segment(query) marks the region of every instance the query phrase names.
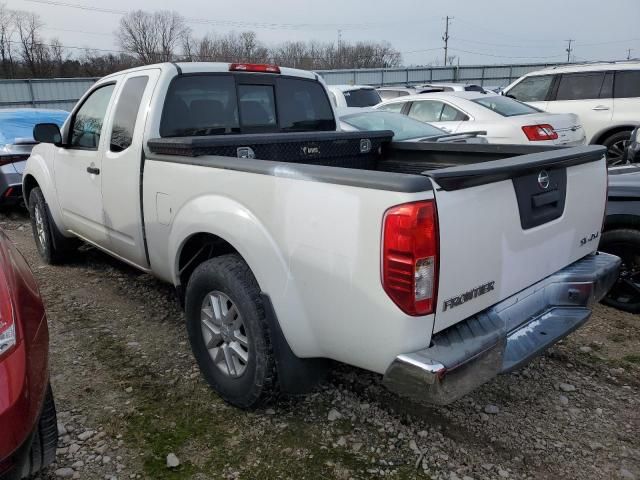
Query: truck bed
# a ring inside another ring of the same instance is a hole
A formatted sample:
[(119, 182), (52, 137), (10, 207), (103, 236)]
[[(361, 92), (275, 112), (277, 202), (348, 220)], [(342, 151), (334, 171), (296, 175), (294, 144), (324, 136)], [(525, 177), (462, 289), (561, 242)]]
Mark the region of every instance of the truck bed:
[[(359, 176), (378, 182), (388, 173), (388, 180), (398, 180), (412, 176), (428, 176), (435, 179), (442, 188), (448, 190), (493, 182), (547, 168), (573, 165), (590, 161), (602, 155), (602, 147), (590, 146), (568, 148), (553, 146), (419, 142), (392, 142), (392, 131), (371, 131), (367, 132), (310, 132), (275, 134), (221, 135), (149, 139), (148, 146), (152, 153), (165, 157), (179, 156), (185, 159), (180, 163), (216, 164), (209, 156), (226, 158), (246, 170), (248, 161), (256, 165), (265, 162), (289, 163), (322, 167), (337, 167), (341, 169), (360, 170)], [(315, 173), (331, 181), (337, 174), (333, 175), (327, 171), (322, 175), (314, 168)], [(227, 163), (223, 168), (234, 168)], [(244, 156), (249, 150), (253, 156)]]

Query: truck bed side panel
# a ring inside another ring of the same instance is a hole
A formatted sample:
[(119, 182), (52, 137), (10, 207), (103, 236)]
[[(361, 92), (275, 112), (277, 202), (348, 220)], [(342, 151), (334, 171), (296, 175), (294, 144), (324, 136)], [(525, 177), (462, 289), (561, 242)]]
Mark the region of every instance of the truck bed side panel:
[(145, 164), (144, 208), (150, 260), (155, 272), (167, 280), (176, 282), (176, 264), (166, 262), (177, 258), (184, 241), (195, 233), (207, 232), (220, 236), (236, 248), (250, 266), (262, 290), (270, 296), (287, 341), (299, 357), (327, 357), (382, 373), (398, 353), (423, 348), (428, 344), (433, 326), (433, 316), (417, 318), (404, 315), (382, 290), (380, 274), (380, 240), (383, 214), (391, 205), (433, 197), (432, 191), (412, 193), (357, 187), (307, 179), (300, 174), (293, 176), (289, 166), (271, 175), (150, 159)]

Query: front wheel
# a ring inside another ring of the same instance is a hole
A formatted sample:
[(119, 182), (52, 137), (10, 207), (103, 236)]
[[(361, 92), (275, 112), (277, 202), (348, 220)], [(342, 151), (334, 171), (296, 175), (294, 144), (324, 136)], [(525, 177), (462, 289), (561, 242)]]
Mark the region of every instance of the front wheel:
[(61, 263), (66, 259), (68, 255), (77, 245), (77, 240), (64, 237), (57, 228), (50, 215), (48, 206), (42, 192), (39, 187), (35, 187), (30, 193), (29, 198), (29, 211), (33, 234), (38, 252), (46, 264), (56, 264)]
[(613, 287), (605, 297), (603, 303), (615, 308), (632, 313), (640, 313), (640, 231), (632, 229), (618, 229), (604, 232), (599, 248), (600, 250), (620, 257), (622, 261), (619, 277)]
[(187, 330), (192, 350), (203, 375), (212, 388), (227, 402), (241, 408), (254, 408), (272, 398), (278, 392), (276, 366), (268, 327), (258, 285), (247, 264), (235, 253), (211, 259), (199, 265), (190, 277), (186, 292), (186, 310)]

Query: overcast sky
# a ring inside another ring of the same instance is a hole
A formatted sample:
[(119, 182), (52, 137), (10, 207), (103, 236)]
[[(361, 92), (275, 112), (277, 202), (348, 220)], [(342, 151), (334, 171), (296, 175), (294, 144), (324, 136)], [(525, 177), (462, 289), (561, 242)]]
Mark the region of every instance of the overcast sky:
[(437, 2), (424, 0), (182, 0), (139, 0), (135, 1), (119, 0), (55, 0), (68, 6), (38, 3), (28, 0), (4, 0), (8, 8), (38, 12), (45, 23), (47, 37), (58, 37), (64, 45), (108, 49), (119, 49), (113, 35), (121, 15), (71, 7), (71, 5), (117, 11), (167, 9), (177, 11), (188, 19), (211, 20), (210, 24), (190, 22), (190, 26), (197, 36), (210, 31), (225, 33), (232, 30), (254, 30), (264, 43), (273, 44), (288, 40), (308, 40), (337, 41), (339, 29), (344, 41), (373, 40), (386, 40), (401, 52), (406, 65), (425, 64), (443, 58), (442, 39), (446, 15), (454, 17), (450, 26), (450, 55), (458, 55), (461, 64), (549, 62), (566, 60), (567, 39), (574, 39), (575, 61), (627, 58), (627, 49), (632, 48), (631, 57), (640, 58), (640, 0), (550, 0), (542, 1), (496, 0), (442, 0)]

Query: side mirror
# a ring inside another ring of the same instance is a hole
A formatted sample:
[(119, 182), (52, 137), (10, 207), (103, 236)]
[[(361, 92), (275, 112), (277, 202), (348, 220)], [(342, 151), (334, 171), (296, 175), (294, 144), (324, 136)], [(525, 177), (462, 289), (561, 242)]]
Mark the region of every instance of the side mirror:
[(39, 123), (34, 126), (33, 133), (34, 140), (41, 143), (51, 143), (59, 147), (62, 143), (62, 139), (60, 130), (57, 124), (53, 123)]

